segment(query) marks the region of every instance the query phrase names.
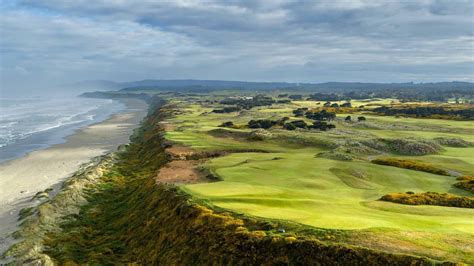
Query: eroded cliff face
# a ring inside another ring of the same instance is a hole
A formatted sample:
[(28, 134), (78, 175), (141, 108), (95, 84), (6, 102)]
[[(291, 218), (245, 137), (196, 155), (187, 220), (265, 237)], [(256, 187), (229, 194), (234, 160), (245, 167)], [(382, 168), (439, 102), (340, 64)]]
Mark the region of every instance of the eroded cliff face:
[(132, 138), (132, 143), (122, 151), (102, 158), (85, 173), (97, 173), (92, 176), (82, 176), (80, 184), (72, 179), (66, 183), (62, 192), (49, 202), (42, 204), (24, 224), (17, 235), (26, 238), (7, 253), (16, 263), (57, 264), (71, 263), (108, 264), (136, 263), (146, 265), (154, 264), (177, 265), (212, 264), (236, 264), (240, 265), (259, 264), (269, 265), (274, 264), (334, 265), (349, 264), (372, 265), (430, 265), (436, 262), (424, 258), (384, 253), (362, 248), (324, 243), (310, 236), (298, 236), (289, 232), (281, 232), (278, 223), (244, 216), (216, 209), (192, 198), (172, 184), (156, 182), (155, 178), (160, 168), (172, 159), (165, 151), (170, 144), (163, 142), (159, 122), (163, 116), (168, 115), (166, 107), (161, 104), (155, 107)]

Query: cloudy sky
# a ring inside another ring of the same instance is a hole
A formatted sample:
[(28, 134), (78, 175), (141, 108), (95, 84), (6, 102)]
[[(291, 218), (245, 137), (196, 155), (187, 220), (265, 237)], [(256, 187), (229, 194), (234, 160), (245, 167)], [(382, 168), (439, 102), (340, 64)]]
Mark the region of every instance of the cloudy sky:
[(93, 0), (0, 0), (1, 86), (10, 88), (58, 84), (73, 81), (96, 79), (123, 81), (153, 78), (160, 79), (178, 79), (185, 78), (235, 80), (321, 82), (327, 81), (416, 82), (454, 80), (474, 81), (474, 0), (419, 1), (363, 0), (287, 1), (283, 0), (253, 1), (199, 1), (175, 0), (171, 1)]

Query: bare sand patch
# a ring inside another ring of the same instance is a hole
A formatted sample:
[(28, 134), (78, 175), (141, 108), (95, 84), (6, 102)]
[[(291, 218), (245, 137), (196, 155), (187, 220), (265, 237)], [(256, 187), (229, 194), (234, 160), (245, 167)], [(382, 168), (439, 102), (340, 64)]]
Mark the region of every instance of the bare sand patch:
[(164, 166), (160, 169), (158, 174), (155, 179), (157, 183), (176, 184), (187, 184), (196, 183), (207, 182), (209, 181), (204, 175), (198, 168), (199, 162), (198, 160), (176, 160), (170, 162)]
[(170, 155), (173, 160), (185, 160), (195, 155), (196, 155), (196, 151), (189, 147), (177, 145), (175, 145), (173, 146), (168, 148), (164, 151), (169, 155)]
[(169, 122), (165, 121), (161, 121), (160, 123), (159, 121), (159, 125), (163, 128), (164, 131), (174, 131), (176, 128), (177, 127), (173, 124)]

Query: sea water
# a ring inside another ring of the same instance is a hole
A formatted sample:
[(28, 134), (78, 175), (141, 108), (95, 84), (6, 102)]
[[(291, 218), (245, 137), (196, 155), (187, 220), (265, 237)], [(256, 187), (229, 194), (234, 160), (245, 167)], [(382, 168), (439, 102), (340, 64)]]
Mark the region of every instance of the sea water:
[(124, 109), (124, 105), (119, 102), (107, 99), (96, 99), (76, 97), (62, 98), (52, 97), (0, 98), (0, 162), (4, 162), (24, 155), (29, 152), (36, 150), (45, 148), (55, 144), (64, 142), (66, 137), (72, 134), (76, 130), (82, 127), (107, 119), (111, 114), (119, 112)]

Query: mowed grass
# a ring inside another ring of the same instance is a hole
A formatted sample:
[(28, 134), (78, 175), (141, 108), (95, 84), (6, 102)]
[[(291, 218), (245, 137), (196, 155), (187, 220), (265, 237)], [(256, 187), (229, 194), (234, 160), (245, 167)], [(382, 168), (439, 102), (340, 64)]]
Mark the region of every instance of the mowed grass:
[[(393, 192), (447, 192), (460, 195), (469, 194), (452, 186), (456, 181), (455, 177), (437, 175), (411, 170), (373, 164), (369, 160), (339, 161), (316, 157), (318, 153), (328, 150), (323, 147), (299, 145), (294, 146), (276, 141), (251, 141), (226, 137), (215, 137), (206, 133), (227, 120), (239, 125), (245, 125), (250, 119), (291, 117), (293, 109), (312, 102), (301, 101), (296, 103), (276, 105), (270, 108), (261, 107), (239, 113), (223, 114), (208, 113), (213, 109), (180, 102), (185, 112), (168, 120), (177, 128), (166, 133), (166, 138), (202, 150), (257, 149), (266, 150), (270, 153), (235, 153), (207, 161), (204, 165), (220, 177), (223, 181), (180, 186), (187, 192), (216, 206), (247, 215), (273, 219), (287, 220), (320, 228), (348, 230), (356, 238), (362, 235), (374, 238), (363, 245), (383, 249), (383, 243), (393, 243), (393, 250), (429, 256), (441, 259), (451, 259), (474, 263), (474, 257), (471, 252), (474, 248), (474, 209), (431, 206), (414, 206), (378, 201), (381, 196)], [(368, 122), (375, 122), (380, 125), (406, 124), (407, 130), (374, 129), (344, 126), (344, 121), (337, 122), (339, 130), (351, 130), (350, 134), (336, 134), (330, 131), (322, 133), (288, 132), (288, 136), (313, 137), (338, 140), (368, 136), (384, 138), (401, 138), (406, 137), (432, 139), (436, 137), (457, 137), (474, 142), (474, 126), (472, 122), (443, 120), (387, 117), (366, 115)], [(434, 164), (439, 167), (465, 174), (474, 174), (474, 147), (462, 148), (445, 147), (441, 154), (412, 157), (391, 154), (392, 157), (415, 159)], [(233, 131), (248, 132), (252, 130), (243, 128)], [(397, 241), (403, 241), (400, 247), (396, 246)]]
[[(235, 154), (209, 161), (206, 166), (221, 177), (224, 181), (212, 183), (189, 185), (183, 189), (201, 198), (206, 198), (218, 206), (257, 216), (280, 219), (291, 220), (318, 227), (337, 229), (363, 229), (375, 227), (386, 227), (409, 230), (450, 231), (449, 226), (455, 224), (462, 230), (474, 225), (473, 217), (474, 210), (469, 209), (459, 210), (451, 208), (426, 206), (403, 206), (396, 204), (380, 202), (373, 203), (382, 195), (395, 191), (412, 191), (416, 192), (429, 191), (443, 192), (453, 190), (451, 186), (456, 178), (423, 173), (415, 171), (391, 167), (374, 165), (364, 161), (345, 162), (313, 157), (319, 150), (311, 149), (295, 149), (284, 153), (270, 154), (245, 153)], [(332, 172), (333, 168), (349, 171), (364, 173), (364, 178), (352, 177), (339, 177)], [(474, 233), (471, 229), (465, 232)], [(274, 161), (275, 157), (282, 158)]]

